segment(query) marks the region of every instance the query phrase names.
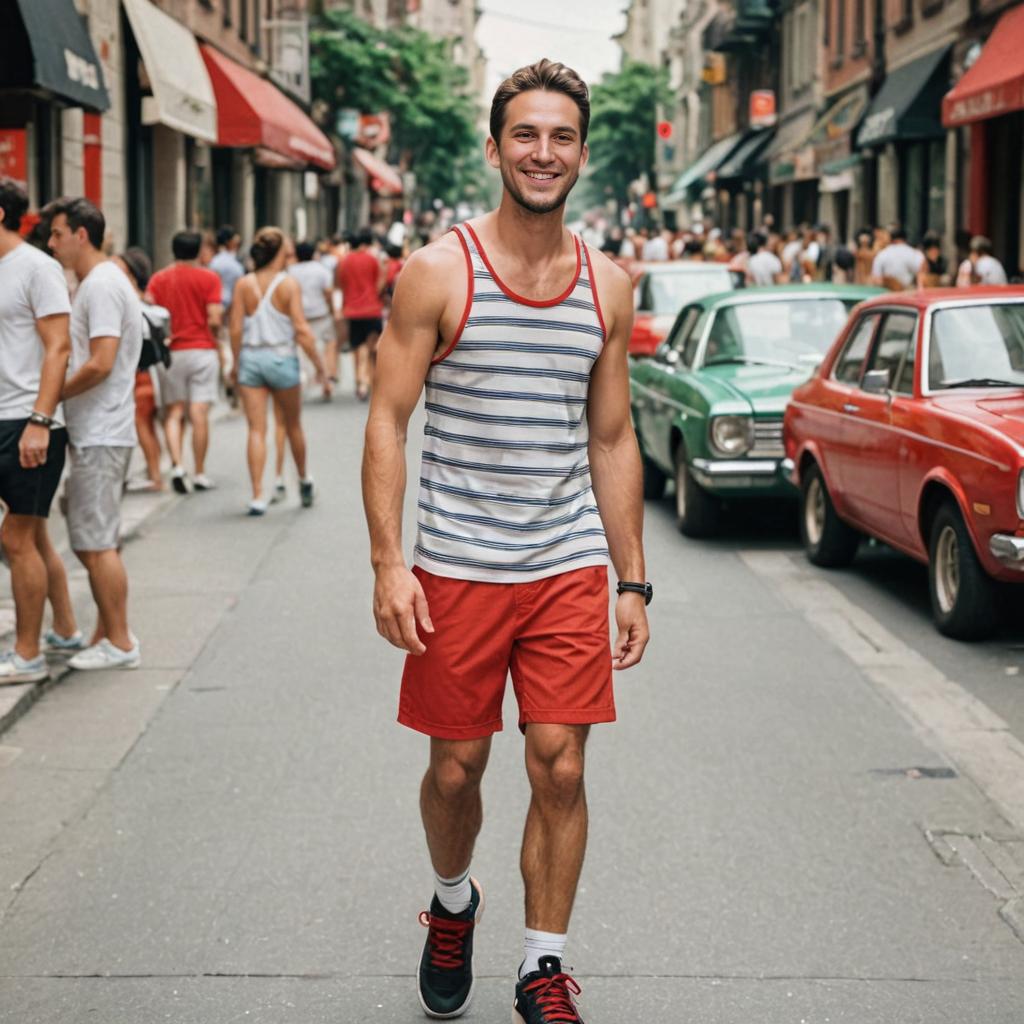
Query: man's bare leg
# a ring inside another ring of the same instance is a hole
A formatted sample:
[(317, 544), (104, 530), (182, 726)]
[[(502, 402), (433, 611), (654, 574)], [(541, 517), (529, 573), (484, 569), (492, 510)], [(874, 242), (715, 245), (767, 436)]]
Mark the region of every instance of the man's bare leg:
[(465, 871), (470, 862), (475, 842), (482, 823), (482, 804), (480, 786), (491, 748), (491, 737), (483, 739), (460, 741), (431, 739), (430, 764), (422, 782), (420, 804), (422, 817), (432, 864), (436, 873), (445, 878), (452, 878)]
[(188, 408), (188, 415), (190, 424), (192, 428), (192, 440), (195, 469), (195, 475), (202, 476), (205, 472), (205, 462), (209, 441), (209, 403), (201, 402), (192, 402)]
[(68, 638), (75, 635), (78, 629), (69, 593), (66, 569), (62, 560), (50, 540), (47, 528), (47, 521), (39, 517), (36, 528), (36, 545), (45, 564), (47, 579), (47, 594), (52, 610), (53, 630), (61, 637)]
[(586, 847), (588, 820), (584, 783), (584, 752), (589, 726), (530, 724), (526, 726), (526, 767), (532, 791), (532, 797), (525, 828), (521, 857), (521, 869), (525, 887), (527, 929), (563, 935), (567, 932)]
[(186, 403), (180, 402), (169, 405), (165, 414), (164, 423), (165, 435), (173, 466), (181, 466)]
[(46, 565), (37, 547), (36, 534), (39, 517), (10, 513), (4, 517), (0, 536), (11, 573), (11, 583), (15, 605), (16, 633), (15, 651), (22, 659), (31, 660), (39, 656), (39, 642), (47, 590)]

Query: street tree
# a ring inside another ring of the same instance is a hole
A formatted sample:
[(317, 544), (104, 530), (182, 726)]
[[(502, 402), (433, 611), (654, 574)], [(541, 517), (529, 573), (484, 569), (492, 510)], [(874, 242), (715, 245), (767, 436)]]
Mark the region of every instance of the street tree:
[(588, 180), (592, 196), (612, 196), (621, 208), (629, 202), (631, 184), (645, 174), (650, 182), (655, 182), (656, 128), (659, 107), (669, 107), (673, 101), (673, 94), (668, 84), (666, 71), (640, 62), (625, 62), (619, 71), (605, 74), (591, 90), (590, 169)]
[(430, 205), (435, 199), (451, 204), (479, 186), (481, 163), (474, 155), (481, 145), (475, 129), (476, 109), (469, 92), (468, 73), (451, 59), (448, 43), (409, 26), (385, 30), (378, 29), (348, 12), (334, 10), (320, 15), (310, 34), (310, 71), (314, 98), (325, 102), (334, 116), (346, 107), (364, 113), (389, 112), (392, 126), (391, 152), (402, 168), (414, 171), (420, 205)]

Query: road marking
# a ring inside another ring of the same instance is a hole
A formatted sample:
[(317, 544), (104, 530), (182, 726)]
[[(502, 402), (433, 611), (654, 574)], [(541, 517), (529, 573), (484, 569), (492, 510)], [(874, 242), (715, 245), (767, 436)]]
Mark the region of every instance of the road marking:
[(950, 679), (825, 579), (823, 572), (782, 552), (740, 551), (741, 559), (757, 574), (769, 581), (788, 605), (801, 613), (856, 664), (868, 679), (926, 739), (970, 778), (1020, 832), (1024, 833), (1024, 744), (1014, 736), (1006, 722), (959, 684)]

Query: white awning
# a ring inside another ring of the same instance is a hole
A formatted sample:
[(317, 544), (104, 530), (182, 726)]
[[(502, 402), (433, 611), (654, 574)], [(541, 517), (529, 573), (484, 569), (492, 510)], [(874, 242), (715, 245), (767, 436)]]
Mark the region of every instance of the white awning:
[(213, 88), (196, 39), (186, 27), (162, 11), (148, 0), (122, 0), (143, 60), (153, 95), (143, 99), (142, 121), (146, 124), (161, 124), (206, 142), (217, 143), (217, 112)]

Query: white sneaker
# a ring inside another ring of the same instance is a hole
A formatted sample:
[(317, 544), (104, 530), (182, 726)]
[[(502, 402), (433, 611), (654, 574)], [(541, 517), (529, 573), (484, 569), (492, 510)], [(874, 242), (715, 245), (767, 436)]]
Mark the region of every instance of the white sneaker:
[(247, 513), (250, 516), (262, 516), (267, 512), (268, 506), (267, 501), (260, 499), (254, 499), (248, 504)]
[(141, 663), (141, 654), (138, 640), (132, 637), (134, 644), (131, 650), (123, 651), (105, 638), (68, 660), (69, 667), (81, 671), (122, 668), (127, 669), (137, 669)]
[(196, 491), (208, 491), (213, 489), (217, 486), (210, 477), (205, 474), (198, 474), (193, 479), (193, 486)]
[(270, 503), (275, 504), (285, 500), (287, 492), (285, 483), (283, 478), (276, 478)]
[(40, 654), (36, 658), (29, 660), (24, 659), (12, 650), (0, 654), (0, 686), (42, 681), (48, 678), (49, 673), (44, 656)]

